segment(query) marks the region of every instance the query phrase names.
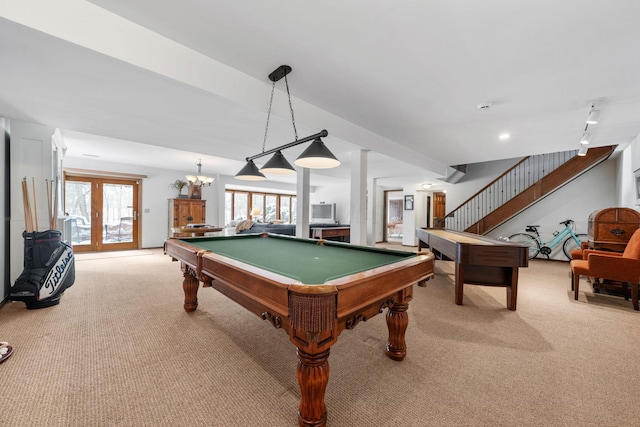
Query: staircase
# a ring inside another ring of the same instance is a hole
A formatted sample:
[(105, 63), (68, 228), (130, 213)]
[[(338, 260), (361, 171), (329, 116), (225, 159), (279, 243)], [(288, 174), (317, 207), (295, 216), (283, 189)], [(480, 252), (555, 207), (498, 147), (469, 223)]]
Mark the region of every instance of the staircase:
[(499, 226), (511, 218), (608, 158), (613, 152), (616, 146), (590, 148), (585, 156), (577, 156), (578, 150), (531, 156), (526, 157), (482, 189), (454, 210), (447, 214), (444, 220), (445, 228), (453, 230), (470, 232), (482, 235)]

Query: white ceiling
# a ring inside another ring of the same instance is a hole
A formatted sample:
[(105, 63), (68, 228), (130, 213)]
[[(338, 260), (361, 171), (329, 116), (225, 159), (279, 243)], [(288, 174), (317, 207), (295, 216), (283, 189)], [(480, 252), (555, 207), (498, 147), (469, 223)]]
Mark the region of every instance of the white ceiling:
[[(294, 68), (288, 77), (299, 138), (328, 129), (327, 145), (343, 163), (340, 168), (311, 172), (315, 183), (350, 179), (350, 156), (359, 149), (369, 150), (369, 176), (388, 186), (433, 181), (448, 174), (449, 166), (576, 149), (592, 102), (602, 113), (600, 124), (589, 127), (593, 146), (628, 143), (640, 133), (640, 1), (615, 0), (606, 4), (595, 0), (516, 2), (512, 0), (371, 2), (363, 0), (310, 2), (287, 0), (212, 1), (104, 0), (22, 0), (18, 2), (0, 0), (0, 116), (41, 123), (63, 130), (70, 157), (97, 156), (102, 160), (192, 171), (201, 157), (204, 173), (236, 174), (246, 157), (261, 152), (271, 84), (266, 75), (284, 63)], [(283, 80), (277, 82), (266, 150), (295, 140)], [(291, 162), (300, 151), (296, 148), (284, 152)], [(512, 134), (508, 142), (497, 139), (502, 131)], [(491, 103), (490, 109), (478, 110), (481, 103)]]

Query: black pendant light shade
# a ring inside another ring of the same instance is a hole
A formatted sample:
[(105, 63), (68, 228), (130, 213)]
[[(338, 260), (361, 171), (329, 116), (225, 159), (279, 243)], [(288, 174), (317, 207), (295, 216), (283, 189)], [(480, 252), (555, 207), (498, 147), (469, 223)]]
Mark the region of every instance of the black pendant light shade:
[(269, 174), (284, 175), (291, 175), (296, 173), (294, 168), (286, 159), (281, 152), (282, 151), (277, 151), (273, 156), (260, 170), (263, 173)]
[(325, 145), (319, 137), (316, 137), (311, 144), (294, 162), (297, 166), (314, 169), (324, 169), (336, 167), (340, 165), (340, 162)]
[(244, 180), (249, 181), (261, 181), (266, 180), (266, 176), (261, 173), (258, 169), (253, 160), (249, 160), (247, 163), (235, 176), (236, 179)]

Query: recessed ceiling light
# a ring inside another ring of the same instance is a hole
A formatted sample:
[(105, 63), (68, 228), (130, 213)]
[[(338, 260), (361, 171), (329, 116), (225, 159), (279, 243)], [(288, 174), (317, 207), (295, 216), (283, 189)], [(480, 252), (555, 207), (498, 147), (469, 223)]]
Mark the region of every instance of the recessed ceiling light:
[(508, 133), (502, 133), (499, 135), (499, 139), (502, 140), (507, 140), (509, 139), (511, 135)]

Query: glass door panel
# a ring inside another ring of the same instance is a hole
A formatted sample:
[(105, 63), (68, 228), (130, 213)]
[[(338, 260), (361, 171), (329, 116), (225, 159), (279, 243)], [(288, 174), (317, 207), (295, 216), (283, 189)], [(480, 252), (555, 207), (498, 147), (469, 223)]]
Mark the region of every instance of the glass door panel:
[(133, 228), (134, 215), (133, 202), (134, 184), (125, 184), (103, 183), (102, 191), (103, 195), (102, 205), (103, 233), (102, 239), (103, 245), (118, 243), (129, 243), (133, 242)]
[(92, 239), (91, 230), (92, 208), (92, 183), (84, 181), (67, 181), (65, 187), (65, 215), (70, 219), (71, 237), (71, 244), (75, 247), (82, 245), (90, 247)]

